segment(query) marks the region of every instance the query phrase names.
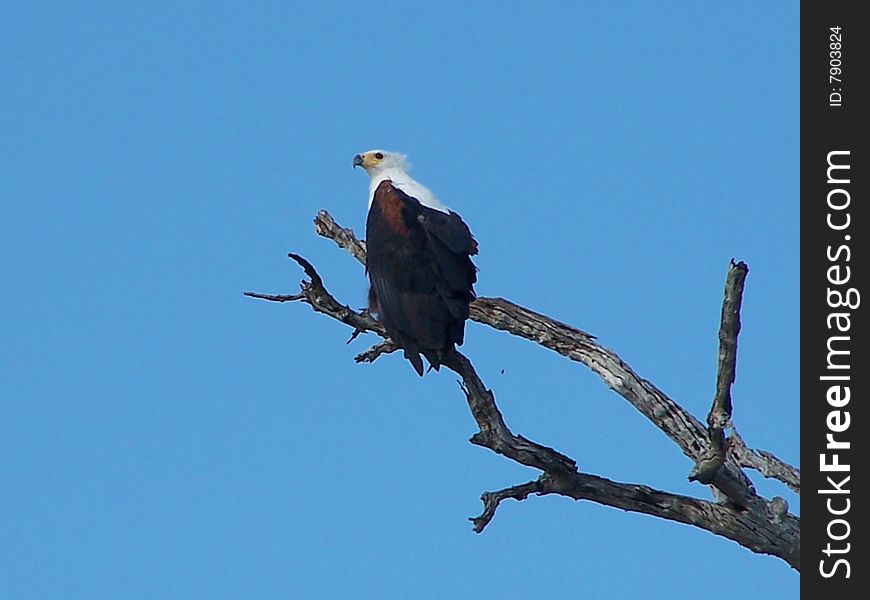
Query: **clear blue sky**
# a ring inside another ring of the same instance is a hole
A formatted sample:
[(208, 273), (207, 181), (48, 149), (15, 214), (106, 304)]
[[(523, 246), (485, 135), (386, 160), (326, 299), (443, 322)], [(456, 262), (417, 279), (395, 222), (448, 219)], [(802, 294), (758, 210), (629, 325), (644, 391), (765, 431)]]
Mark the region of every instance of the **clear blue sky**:
[[(351, 358), (376, 340), (367, 335), (345, 346), (350, 330), (299, 305), (276, 305), (243, 298), (243, 290), (294, 292), (302, 274), (285, 256), (291, 249), (313, 261), (336, 296), (357, 307), (365, 304), (366, 280), (355, 260), (314, 234), (311, 219), (321, 207), (361, 234), (365, 221), (367, 178), (350, 167), (354, 152), (379, 147), (407, 152), (419, 178), (468, 221), (481, 244), (479, 294), (506, 297), (587, 330), (701, 419), (713, 394), (722, 288), (730, 257), (749, 262), (733, 416), (745, 439), (796, 464), (799, 458), (798, 3), (733, 2), (719, 7), (639, 2), (437, 3), (414, 7), (402, 2), (149, 3), (3, 3), (0, 13), (0, 255), (2, 296), (0, 362), (0, 595), (7, 598), (438, 598), (489, 595), (567, 598), (693, 598), (701, 595), (696, 576), (714, 569), (733, 597), (796, 598), (799, 578), (787, 565), (697, 529), (553, 496), (504, 505), (484, 535), (474, 535), (466, 518), (480, 513), (479, 493), (530, 480), (538, 474), (466, 442), (475, 426), (451, 372), (418, 377), (398, 355), (360, 367)], [(515, 431), (567, 453), (587, 472), (708, 498), (708, 490), (684, 480), (692, 465), (668, 439), (583, 367), (528, 343), (471, 322), (465, 346)], [(785, 495), (797, 511), (799, 499), (762, 480), (763, 493)]]

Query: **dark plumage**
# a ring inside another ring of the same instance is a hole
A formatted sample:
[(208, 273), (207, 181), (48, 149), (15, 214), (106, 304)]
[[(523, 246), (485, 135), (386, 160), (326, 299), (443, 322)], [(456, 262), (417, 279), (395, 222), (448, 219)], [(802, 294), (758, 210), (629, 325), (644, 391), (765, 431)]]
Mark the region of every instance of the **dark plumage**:
[(438, 370), (444, 357), (464, 342), (464, 327), (469, 315), (469, 303), (475, 298), (473, 286), (476, 281), (476, 269), (469, 256), (477, 253), (477, 244), (467, 226), (456, 213), (429, 208), (393, 185), (392, 180), (386, 179), (379, 183), (374, 192), (366, 227), (367, 255), (367, 271), (371, 284), (369, 296), (370, 309), (377, 314), (391, 338), (404, 349), (404, 355), (422, 377), (425, 368), (419, 354), (425, 355), (432, 368)]

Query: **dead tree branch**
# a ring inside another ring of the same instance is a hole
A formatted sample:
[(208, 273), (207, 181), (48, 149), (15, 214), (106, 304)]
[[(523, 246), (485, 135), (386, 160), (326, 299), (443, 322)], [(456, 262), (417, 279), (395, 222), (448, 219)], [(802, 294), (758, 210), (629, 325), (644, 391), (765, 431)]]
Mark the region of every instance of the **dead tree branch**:
[[(501, 298), (480, 297), (471, 304), (470, 318), (475, 321), (531, 341), (590, 368), (613, 390), (629, 402), (680, 447), (684, 454), (696, 463), (709, 446), (709, 437), (704, 425), (650, 382), (640, 377), (614, 352), (600, 345), (593, 336), (581, 330)], [(750, 484), (743, 474), (738, 475), (739, 467), (755, 468), (766, 477), (775, 478), (799, 493), (800, 473), (798, 469), (784, 462), (769, 452), (747, 448), (741, 439), (734, 439), (727, 463), (732, 477), (744, 482), (738, 486), (750, 491)], [(314, 221), (317, 234), (332, 240), (342, 248), (348, 250), (361, 264), (365, 265), (365, 246), (350, 229), (340, 227), (326, 210), (322, 210), (316, 216)]]
[(740, 329), (740, 311), (745, 280), (749, 269), (744, 262), (736, 263), (732, 260), (726, 280), (719, 333), (720, 344), (718, 362), (716, 390), (710, 411), (707, 418), (709, 442), (707, 449), (698, 459), (688, 478), (692, 481), (696, 480), (702, 483), (711, 484), (724, 493), (736, 506), (742, 506), (745, 499), (740, 490), (731, 489), (728, 485), (719, 485), (729, 446), (729, 441), (725, 435), (725, 429), (731, 425), (732, 409), (731, 387), (736, 376), (737, 342)]
[(731, 395), (731, 389), (736, 377), (736, 371), (738, 336), (741, 328), (740, 313), (745, 282), (749, 269), (744, 262), (735, 263), (732, 259), (726, 280), (719, 335), (720, 342), (716, 391), (709, 415), (707, 419), (708, 427), (720, 431), (730, 426), (733, 407)]
[(494, 517), (498, 507), (503, 500), (512, 499), (519, 501), (523, 501), (533, 493), (540, 495), (544, 493), (541, 478), (534, 481), (514, 486), (493, 492), (484, 492), (481, 496), (481, 500), (485, 506), (481, 516), (468, 518), (472, 522), (475, 533), (481, 533)]
[(358, 363), (366, 362), (371, 363), (384, 354), (388, 354), (396, 351), (400, 349), (400, 347), (390, 340), (388, 339), (355, 356), (354, 360)]
[(385, 338), (386, 335), (382, 326), (369, 314), (355, 311), (348, 306), (340, 304), (325, 288), (319, 275), (311, 264), (307, 260), (296, 254), (291, 253), (287, 255), (301, 266), (311, 281), (302, 281), (300, 293), (293, 295), (272, 295), (253, 292), (245, 292), (244, 295), (254, 298), (280, 302), (293, 301), (299, 300), (309, 305), (316, 311), (336, 319), (354, 328), (354, 333), (372, 331)]
[(731, 454), (739, 465), (756, 470), (765, 477), (775, 479), (784, 483), (796, 493), (800, 494), (800, 471), (795, 467), (783, 461), (771, 453), (764, 450), (755, 450), (748, 447), (736, 429), (734, 429), (730, 439)]
[[(738, 445), (744, 452), (729, 453), (730, 460), (721, 464), (713, 484), (731, 499), (731, 503), (718, 503), (652, 489), (644, 485), (621, 483), (578, 471), (576, 462), (554, 449), (534, 442), (510, 430), (496, 404), (494, 396), (478, 376), (471, 362), (458, 351), (445, 358), (443, 365), (461, 376), (460, 384), (479, 430), (469, 441), (542, 472), (538, 480), (483, 494), (484, 511), (480, 516), (471, 519), (477, 532), (482, 531), (493, 518), (499, 504), (506, 499), (524, 500), (530, 495), (558, 494), (580, 500), (586, 500), (696, 526), (732, 540), (756, 552), (778, 556), (799, 571), (799, 519), (787, 512), (787, 505), (780, 497), (768, 502), (758, 496), (739, 467), (745, 461), (755, 469), (759, 465), (774, 477), (789, 481), (800, 474), (769, 455), (749, 450), (740, 439)], [(587, 333), (502, 299), (480, 298), (472, 306), (472, 319), (531, 340), (588, 366), (676, 442), (684, 453), (697, 461), (710, 446), (706, 430), (698, 421), (649, 382), (639, 377), (613, 352), (603, 348)], [(374, 318), (340, 303), (328, 292), (313, 266), (300, 256), (289, 254), (305, 271), (310, 281), (303, 281), (300, 293), (293, 295), (274, 295), (246, 292), (248, 296), (276, 302), (299, 301), (354, 328), (354, 334), (371, 331), (385, 338), (385, 331)], [(333, 239), (363, 263), (366, 249), (351, 230), (340, 228), (324, 210), (316, 219), (318, 233)], [(357, 362), (372, 362), (382, 355), (398, 348), (388, 339), (356, 357)]]

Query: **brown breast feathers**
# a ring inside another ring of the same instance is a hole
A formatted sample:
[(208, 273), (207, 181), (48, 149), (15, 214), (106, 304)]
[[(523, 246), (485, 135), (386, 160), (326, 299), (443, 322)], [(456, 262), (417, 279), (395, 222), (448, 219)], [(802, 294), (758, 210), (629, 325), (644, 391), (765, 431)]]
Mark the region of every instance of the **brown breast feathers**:
[(386, 179), (380, 183), (375, 192), (373, 200), (386, 223), (392, 231), (399, 235), (408, 236), (410, 232), (404, 218), (402, 209), (405, 202), (392, 184), (390, 180)]

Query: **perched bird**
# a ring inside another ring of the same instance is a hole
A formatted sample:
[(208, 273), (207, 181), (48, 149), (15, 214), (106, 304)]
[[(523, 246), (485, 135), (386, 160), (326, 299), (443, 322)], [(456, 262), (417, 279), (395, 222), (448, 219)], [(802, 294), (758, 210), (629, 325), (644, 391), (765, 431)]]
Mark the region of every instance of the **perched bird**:
[(469, 304), (475, 297), (473, 286), (476, 281), (476, 268), (469, 257), (477, 253), (478, 246), (468, 227), (459, 216), (439, 201), (431, 191), (412, 178), (404, 155), (380, 150), (372, 150), (354, 156), (352, 165), (362, 167), (370, 176), (369, 209), (366, 228), (367, 260), (366, 270), (370, 280), (369, 310), (376, 314), (392, 340), (404, 349), (404, 355), (421, 377), (425, 373), (420, 354), (424, 355), (432, 368), (438, 371), (444, 358), (464, 341), (465, 322), (469, 316)]

